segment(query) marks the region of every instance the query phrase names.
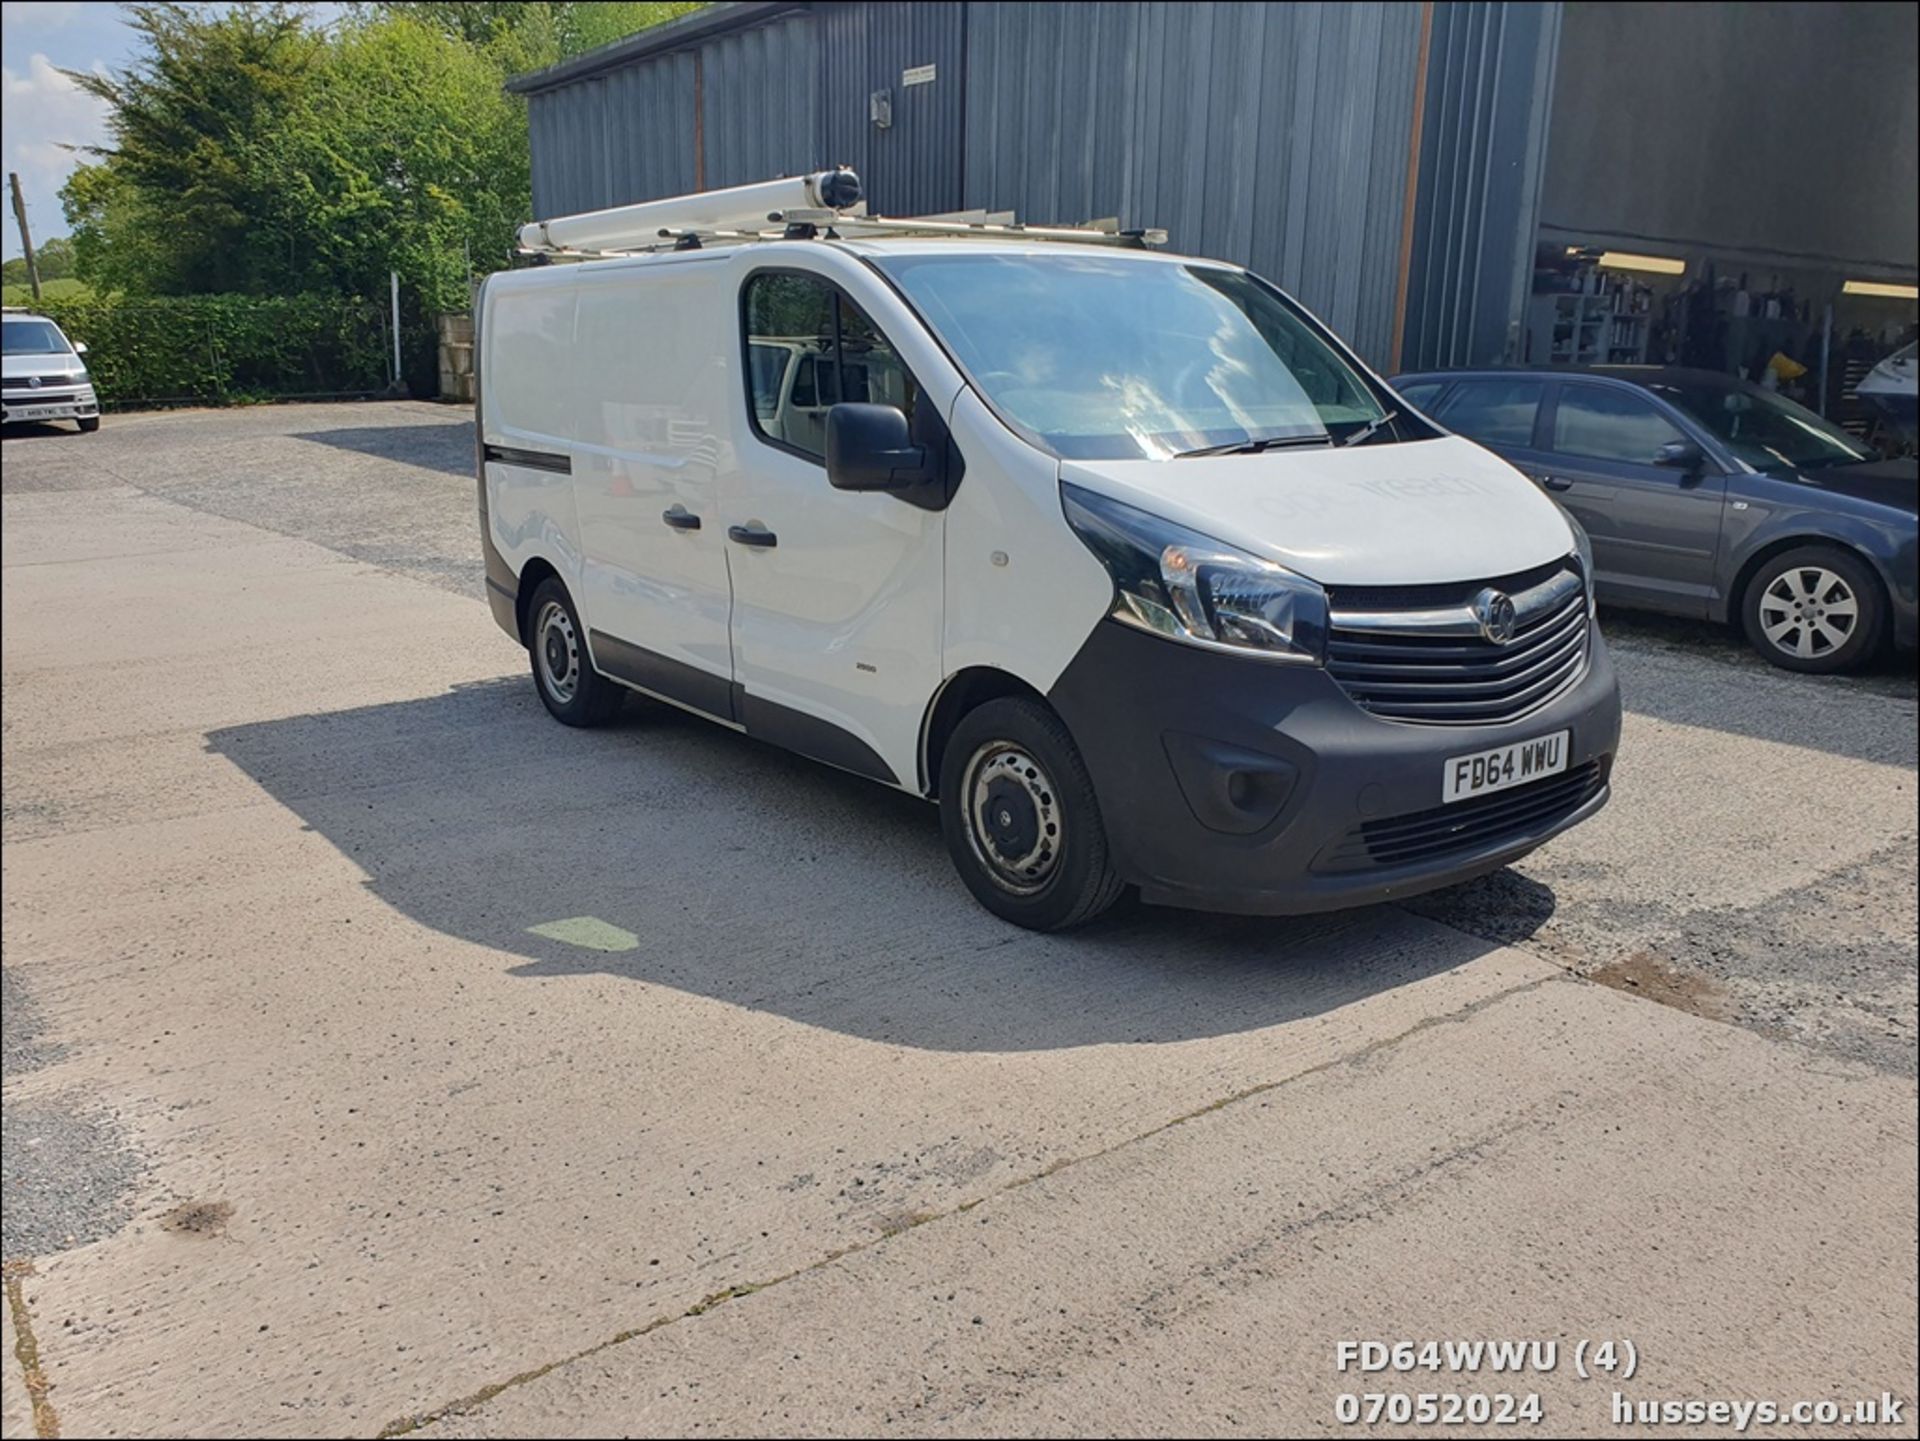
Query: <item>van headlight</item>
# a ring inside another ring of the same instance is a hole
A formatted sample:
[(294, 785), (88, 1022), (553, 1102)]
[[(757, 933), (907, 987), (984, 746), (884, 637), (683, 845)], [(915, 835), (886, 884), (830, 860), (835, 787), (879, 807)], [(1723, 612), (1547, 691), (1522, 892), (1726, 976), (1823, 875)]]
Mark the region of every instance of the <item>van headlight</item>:
[(1117, 592), (1111, 615), (1123, 623), (1184, 642), (1289, 662), (1323, 664), (1328, 624), (1327, 594), (1316, 584), (1276, 564), (1136, 508), (1064, 482), (1061, 487), (1067, 522), (1111, 574)]
[(1571, 530), (1576, 544), (1576, 551), (1581, 569), (1589, 611), (1593, 608), (1595, 586), (1593, 553), (1590, 539), (1577, 519), (1563, 510), (1564, 515)]

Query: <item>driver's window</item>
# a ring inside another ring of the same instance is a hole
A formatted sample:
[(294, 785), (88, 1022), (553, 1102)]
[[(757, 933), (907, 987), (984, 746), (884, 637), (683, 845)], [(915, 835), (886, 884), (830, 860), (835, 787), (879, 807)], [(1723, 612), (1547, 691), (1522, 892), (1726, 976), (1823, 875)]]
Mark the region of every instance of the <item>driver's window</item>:
[(763, 438), (824, 460), (827, 411), (840, 400), (891, 404), (912, 418), (918, 388), (886, 339), (859, 309), (825, 280), (790, 272), (752, 275), (747, 284), (744, 312), (751, 369), (751, 417)]

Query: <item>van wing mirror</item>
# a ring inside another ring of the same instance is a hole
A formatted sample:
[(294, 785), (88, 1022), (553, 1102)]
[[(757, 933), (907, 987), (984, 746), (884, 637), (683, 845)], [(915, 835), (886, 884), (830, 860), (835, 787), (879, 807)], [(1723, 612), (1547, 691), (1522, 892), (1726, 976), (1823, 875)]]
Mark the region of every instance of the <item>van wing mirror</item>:
[(898, 491), (937, 478), (937, 457), (912, 440), (907, 417), (895, 406), (845, 401), (830, 407), (826, 427), (826, 467), (831, 486), (848, 491)]
[(74, 342), (72, 347), (75, 355), (84, 355), (88, 353), (88, 345), (84, 342)]

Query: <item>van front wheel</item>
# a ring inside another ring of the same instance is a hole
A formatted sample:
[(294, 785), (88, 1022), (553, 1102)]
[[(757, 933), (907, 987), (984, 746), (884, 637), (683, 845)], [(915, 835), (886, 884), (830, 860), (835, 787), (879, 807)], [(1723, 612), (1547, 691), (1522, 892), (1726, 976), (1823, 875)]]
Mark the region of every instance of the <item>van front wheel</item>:
[(535, 590), (529, 610), (528, 647), (536, 688), (550, 715), (565, 724), (582, 728), (604, 724), (619, 711), (624, 695), (623, 689), (594, 670), (587, 653), (585, 635), (565, 586), (556, 578), (549, 578)]
[(943, 834), (957, 870), (980, 904), (1004, 919), (1033, 930), (1062, 930), (1086, 923), (1110, 907), (1124, 887), (1112, 864), (1101, 815), (1085, 765), (1065, 726), (1051, 710), (1031, 700), (1003, 697), (980, 706), (962, 719), (947, 743), (941, 768), (940, 803)]

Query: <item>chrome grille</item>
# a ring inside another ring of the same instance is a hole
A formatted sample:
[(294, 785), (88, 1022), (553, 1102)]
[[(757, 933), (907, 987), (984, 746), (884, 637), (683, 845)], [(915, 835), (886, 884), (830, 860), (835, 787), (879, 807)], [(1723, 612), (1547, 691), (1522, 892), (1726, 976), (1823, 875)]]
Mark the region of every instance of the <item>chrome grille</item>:
[(1549, 829), (1598, 794), (1608, 779), (1605, 761), (1592, 761), (1561, 775), (1482, 797), (1399, 816), (1363, 822), (1320, 856), (1315, 871), (1334, 872), (1414, 864), (1461, 852), (1484, 850), (1505, 841), (1522, 841)]
[[(1515, 721), (1544, 706), (1577, 682), (1588, 660), (1589, 605), (1577, 562), (1571, 559), (1492, 581), (1440, 586), (1333, 590), (1327, 670), (1359, 706), (1377, 716), (1402, 722), (1447, 725), (1490, 725)], [(1516, 611), (1514, 636), (1504, 644), (1487, 638), (1473, 610), (1475, 598), (1488, 588), (1511, 597)]]

